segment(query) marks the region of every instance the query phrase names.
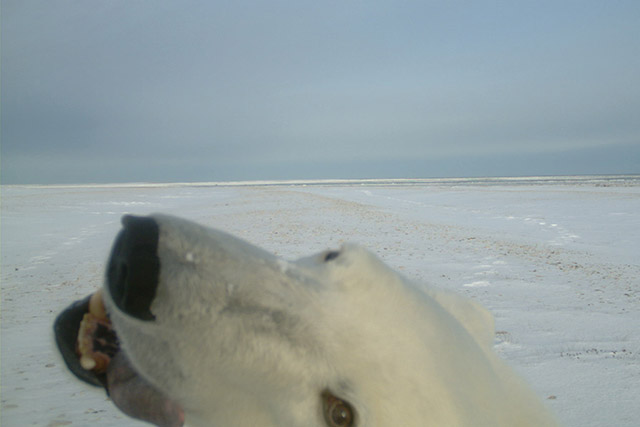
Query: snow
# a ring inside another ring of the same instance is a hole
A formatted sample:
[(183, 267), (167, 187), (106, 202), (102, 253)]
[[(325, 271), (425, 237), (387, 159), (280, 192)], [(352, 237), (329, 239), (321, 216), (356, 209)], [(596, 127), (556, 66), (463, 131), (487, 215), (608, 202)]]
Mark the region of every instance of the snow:
[(126, 418), (109, 402), (102, 390), (84, 385), (67, 372), (53, 345), (52, 320), (67, 305), (101, 286), (105, 261), (122, 214), (171, 213), (231, 232), (290, 260), (349, 242), (364, 244), (409, 278), (473, 297), (492, 311), (496, 319), (496, 350), (527, 380), (566, 426), (636, 425), (640, 416), (640, 199), (640, 176), (606, 177), (543, 177), (502, 179), (319, 181), (48, 186), (3, 186), (1, 228), (1, 425), (6, 426), (42, 426), (83, 425), (104, 426), (143, 425)]

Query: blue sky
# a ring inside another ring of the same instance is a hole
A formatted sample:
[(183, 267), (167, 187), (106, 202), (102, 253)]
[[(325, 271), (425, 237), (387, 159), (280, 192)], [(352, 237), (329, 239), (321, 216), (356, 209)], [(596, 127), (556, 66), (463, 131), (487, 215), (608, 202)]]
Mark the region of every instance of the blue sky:
[(640, 173), (640, 3), (636, 1), (355, 1), (241, 1), (83, 0), (2, 0), (1, 98), (2, 106), (1, 183), (75, 183), (145, 181), (210, 181), (270, 179), (439, 177)]

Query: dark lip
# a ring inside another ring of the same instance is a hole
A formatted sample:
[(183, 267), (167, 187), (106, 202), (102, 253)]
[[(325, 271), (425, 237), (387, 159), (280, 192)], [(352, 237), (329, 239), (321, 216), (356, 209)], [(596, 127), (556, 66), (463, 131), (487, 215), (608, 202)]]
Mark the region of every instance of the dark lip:
[(68, 369), (79, 379), (89, 384), (94, 386), (107, 388), (106, 374), (97, 374), (92, 371), (84, 369), (81, 365), (76, 349), (80, 324), (85, 314), (89, 312), (89, 302), (91, 295), (89, 295), (85, 298), (74, 302), (60, 313), (55, 320), (53, 325), (55, 339), (58, 349)]
[(139, 375), (132, 366), (123, 350), (119, 348), (115, 331), (109, 329), (111, 335), (108, 347), (112, 350), (107, 354), (111, 357), (109, 365), (105, 373), (97, 373), (83, 368), (76, 350), (78, 335), (84, 315), (89, 312), (89, 302), (92, 294), (85, 298), (73, 303), (60, 313), (54, 322), (54, 334), (56, 343), (66, 365), (71, 372), (80, 380), (91, 385), (104, 388), (114, 404), (124, 413), (132, 417), (160, 426), (174, 427), (183, 426), (185, 416), (182, 407)]

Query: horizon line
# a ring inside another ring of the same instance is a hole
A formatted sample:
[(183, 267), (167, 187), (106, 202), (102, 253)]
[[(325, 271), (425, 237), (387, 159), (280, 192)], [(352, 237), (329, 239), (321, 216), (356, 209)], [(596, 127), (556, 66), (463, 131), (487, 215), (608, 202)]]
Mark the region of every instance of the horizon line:
[(504, 182), (517, 183), (530, 183), (537, 181), (544, 183), (566, 183), (570, 181), (580, 182), (597, 181), (609, 181), (620, 179), (640, 180), (640, 174), (592, 174), (574, 175), (547, 175), (459, 177), (407, 178), (354, 178), (297, 179), (263, 180), (204, 181), (186, 181), (164, 182), (142, 181), (102, 183), (63, 183), (41, 184), (0, 184), (1, 187), (46, 188), (132, 188), (141, 187), (145, 188), (178, 187), (215, 187), (278, 186), (334, 185), (354, 185), (435, 184), (457, 183), (484, 184)]

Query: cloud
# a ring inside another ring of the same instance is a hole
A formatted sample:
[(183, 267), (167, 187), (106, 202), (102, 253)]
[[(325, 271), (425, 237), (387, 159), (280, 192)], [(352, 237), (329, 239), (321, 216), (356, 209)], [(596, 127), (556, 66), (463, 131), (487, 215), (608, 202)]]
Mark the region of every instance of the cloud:
[[(467, 6), (435, 3), (335, 2), (307, 4), (285, 1), (265, 3), (223, 2), (34, 2), (15, 2), (2, 9), (2, 143), (3, 179), (41, 180), (152, 180), (164, 175), (187, 178), (285, 176), (285, 172), (315, 176), (352, 170), (372, 174), (365, 165), (380, 165), (380, 173), (404, 173), (407, 159), (417, 165), (439, 159), (450, 167), (440, 173), (464, 175), (463, 160), (538, 155), (637, 143), (640, 138), (640, 88), (636, 83), (640, 68), (639, 32), (635, 21), (640, 5), (622, 2), (607, 6), (606, 15), (597, 1), (579, 8), (542, 2), (535, 5)], [(4, 173), (13, 164), (24, 164), (20, 175)], [(584, 173), (594, 169), (585, 162)]]

